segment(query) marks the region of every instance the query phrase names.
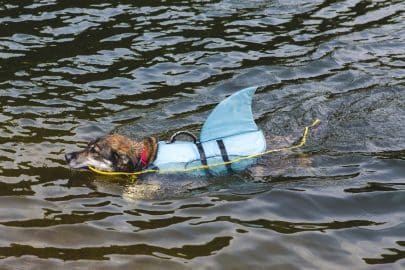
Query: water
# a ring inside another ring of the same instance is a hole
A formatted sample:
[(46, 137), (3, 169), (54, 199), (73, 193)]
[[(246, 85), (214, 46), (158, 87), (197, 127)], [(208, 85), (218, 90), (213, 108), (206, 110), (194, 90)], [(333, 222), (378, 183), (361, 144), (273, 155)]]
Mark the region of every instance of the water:
[[(108, 1), (27, 1), (0, 3), (0, 269), (11, 269), (236, 269), (403, 269), (405, 265), (405, 89), (405, 21), (403, 1), (295, 1)], [(90, 139), (114, 131), (138, 138), (153, 134), (165, 139), (178, 130), (190, 130), (197, 133), (208, 113), (220, 100), (237, 90), (252, 85), (260, 85), (254, 101), (255, 117), (274, 147), (289, 143), (299, 136), (304, 126), (320, 117), (322, 124), (310, 132), (306, 147), (299, 151), (266, 156), (254, 167), (239, 175), (215, 178), (194, 178), (175, 176), (148, 176), (135, 182), (130, 179), (102, 177), (89, 172), (73, 172), (64, 164), (63, 153), (81, 148)]]

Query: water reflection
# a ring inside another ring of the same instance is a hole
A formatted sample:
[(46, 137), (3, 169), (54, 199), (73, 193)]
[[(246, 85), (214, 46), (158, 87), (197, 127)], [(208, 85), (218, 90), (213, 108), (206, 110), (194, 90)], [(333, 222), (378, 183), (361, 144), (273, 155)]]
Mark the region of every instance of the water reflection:
[[(237, 2), (230, 0), (158, 3), (153, 1), (83, 2), (39, 1), (28, 0), (0, 3), (0, 246), (1, 268), (15, 269), (27, 264), (39, 268), (130, 268), (134, 266), (159, 269), (163, 264), (169, 269), (210, 268), (300, 269), (339, 268), (343, 265), (358, 269), (380, 268), (403, 269), (404, 201), (403, 197), (405, 104), (404, 79), (404, 4), (400, 1), (261, 1)], [(165, 140), (178, 129), (198, 132), (209, 111), (222, 99), (237, 90), (252, 85), (261, 86), (254, 100), (255, 117), (274, 148), (298, 139), (302, 127), (321, 117), (322, 124), (310, 133), (306, 148), (296, 152), (266, 156), (254, 167), (241, 174), (228, 177), (194, 179), (182, 176), (149, 176), (137, 179), (99, 177), (87, 172), (72, 172), (65, 165), (62, 153), (80, 148), (86, 141), (110, 132), (118, 132), (137, 138), (153, 134)]]

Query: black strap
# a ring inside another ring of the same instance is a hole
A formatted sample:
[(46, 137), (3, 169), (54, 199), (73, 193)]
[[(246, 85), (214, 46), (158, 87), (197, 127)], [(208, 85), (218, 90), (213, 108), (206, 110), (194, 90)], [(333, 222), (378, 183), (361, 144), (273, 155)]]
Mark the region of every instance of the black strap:
[[(207, 160), (205, 152), (203, 147), (201, 143), (202, 142), (196, 142), (197, 149), (198, 149), (202, 165), (207, 166)], [(209, 175), (211, 175), (211, 173), (210, 173), (208, 168), (205, 168), (205, 172)]]
[[(224, 162), (228, 162), (230, 161), (224, 144), (223, 141), (224, 140), (216, 140), (216, 141), (221, 152), (222, 158)], [(233, 171), (230, 163), (228, 163), (224, 166), (226, 166), (228, 173), (232, 173)]]

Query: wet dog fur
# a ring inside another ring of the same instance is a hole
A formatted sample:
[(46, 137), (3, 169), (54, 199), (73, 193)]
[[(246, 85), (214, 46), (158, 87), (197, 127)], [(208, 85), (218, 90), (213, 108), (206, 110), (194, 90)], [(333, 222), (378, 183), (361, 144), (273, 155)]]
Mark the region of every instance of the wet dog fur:
[(154, 137), (147, 137), (140, 141), (133, 140), (119, 134), (110, 134), (96, 139), (88, 144), (84, 150), (79, 151), (66, 154), (65, 159), (70, 167), (76, 169), (83, 169), (89, 166), (102, 170), (109, 171), (113, 171), (130, 172), (139, 171), (144, 168), (144, 164), (141, 164), (141, 153), (144, 153), (143, 157), (146, 158), (146, 164), (150, 164), (155, 160), (157, 151), (157, 139)]

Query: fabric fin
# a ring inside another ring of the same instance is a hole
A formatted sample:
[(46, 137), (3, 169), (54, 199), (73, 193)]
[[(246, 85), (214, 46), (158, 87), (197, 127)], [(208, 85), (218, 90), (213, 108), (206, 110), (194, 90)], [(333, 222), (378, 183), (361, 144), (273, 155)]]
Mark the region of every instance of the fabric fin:
[(253, 117), (251, 105), (253, 95), (257, 88), (258, 87), (249, 87), (235, 93), (225, 99), (217, 105), (208, 117), (202, 128), (200, 135), (200, 141), (202, 142), (219, 139), (230, 136), (250, 132), (257, 131), (258, 129)]

